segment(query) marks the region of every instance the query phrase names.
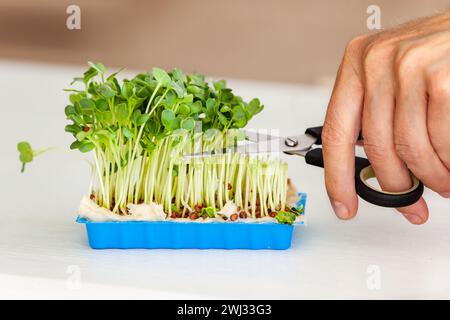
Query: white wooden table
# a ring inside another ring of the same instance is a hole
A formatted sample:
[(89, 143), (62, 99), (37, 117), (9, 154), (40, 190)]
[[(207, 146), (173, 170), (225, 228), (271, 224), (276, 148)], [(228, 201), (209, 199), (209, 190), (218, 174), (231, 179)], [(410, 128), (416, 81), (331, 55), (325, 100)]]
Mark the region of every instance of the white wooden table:
[[(0, 203), (0, 298), (234, 298), (238, 299), (319, 298), (450, 298), (450, 202), (428, 191), (424, 192), (432, 213), (429, 221), (425, 226), (413, 226), (393, 210), (376, 207), (361, 201), (358, 218), (348, 222), (339, 221), (333, 214), (325, 192), (322, 170), (305, 165), (301, 157), (288, 157), (290, 174), (299, 189), (308, 194), (307, 213), (309, 226), (296, 229), (292, 249), (285, 251), (161, 250), (115, 250), (95, 251), (88, 247), (84, 227), (73, 222), (80, 197), (86, 192), (89, 168), (75, 153), (56, 152), (44, 155), (28, 166), (26, 174), (21, 174), (16, 145), (19, 140), (30, 140), (33, 146), (67, 146), (72, 138), (64, 132), (66, 95), (61, 89), (69, 85), (71, 77), (82, 74), (83, 68), (0, 61), (0, 108), (1, 112), (0, 139), (1, 156)], [(302, 133), (307, 126), (321, 125), (329, 94), (329, 90), (304, 86), (232, 80), (229, 84), (245, 98), (260, 97), (267, 109), (251, 123), (251, 127), (280, 129), (280, 134)]]

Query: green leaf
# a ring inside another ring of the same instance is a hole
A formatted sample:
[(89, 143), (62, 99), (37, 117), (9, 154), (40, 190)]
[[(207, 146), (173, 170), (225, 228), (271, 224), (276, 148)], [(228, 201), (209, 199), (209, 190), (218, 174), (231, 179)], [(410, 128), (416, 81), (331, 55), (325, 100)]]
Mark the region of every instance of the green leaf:
[(189, 78), (191, 83), (200, 87), (204, 87), (206, 85), (204, 80), (204, 76), (201, 74), (195, 73), (197, 74), (193, 74), (189, 75)]
[(89, 81), (98, 74), (98, 70), (97, 72), (96, 68), (90, 67), (85, 73), (84, 71), (83, 78), (83, 82), (86, 84), (88, 84)]
[(90, 131), (86, 132), (82, 130), (78, 132), (75, 136), (78, 141), (82, 141), (83, 140), (88, 136), (90, 135)]
[(294, 213), (290, 212), (283, 211), (279, 211), (276, 215), (275, 217), (278, 222), (284, 224), (288, 224), (290, 225), (294, 223), (296, 216)]
[(234, 128), (243, 128), (247, 125), (248, 121), (244, 119), (244, 120), (235, 121), (233, 125)]
[(107, 81), (109, 81), (113, 79), (118, 74), (125, 69), (123, 68), (119, 69), (118, 71), (111, 74), (107, 77)]
[(141, 111), (138, 109), (136, 110), (132, 113), (131, 119), (132, 123), (136, 125), (137, 127), (139, 119), (141, 115)]
[(75, 112), (77, 115), (81, 115), (83, 114), (83, 110), (79, 103), (80, 102), (75, 102), (74, 104)]
[(109, 146), (110, 139), (112, 139), (112, 134), (110, 131), (103, 129), (101, 130), (95, 131), (93, 137), (99, 142), (103, 143), (105, 146)]
[(118, 122), (123, 124), (124, 123), (128, 120), (129, 112), (126, 103), (121, 103), (117, 105), (116, 106), (116, 119)]
[(207, 214), (208, 217), (213, 218), (214, 218), (216, 213), (216, 209), (213, 207), (205, 207), (207, 208), (202, 208), (202, 215)]
[(247, 110), (250, 114), (252, 116), (262, 111), (263, 110), (263, 106), (257, 98), (253, 98), (247, 105), (246, 108)]
[(17, 148), (19, 152), (27, 152), (32, 151), (32, 149), (30, 143), (25, 141), (23, 141), (18, 143)]
[(169, 91), (165, 96), (163, 104), (168, 107), (166, 108), (171, 108), (176, 104), (177, 98), (176, 94), (171, 91)]
[(112, 113), (111, 111), (106, 111), (104, 112), (97, 112), (96, 115), (97, 119), (103, 123), (104, 124), (111, 125), (112, 123), (113, 118)]
[(188, 92), (192, 94), (197, 94), (201, 93), (202, 89), (197, 86), (193, 85), (190, 85), (186, 87), (187, 92)]
[(21, 152), (20, 155), (20, 161), (24, 163), (31, 162), (33, 159), (33, 153), (31, 152)]
[(152, 72), (153, 76), (157, 82), (164, 86), (166, 86), (171, 83), (171, 79), (169, 75), (162, 69), (156, 67), (152, 69)]
[(151, 152), (156, 148), (156, 144), (151, 141), (147, 141), (147, 142), (144, 146), (144, 147), (147, 151)]
[(179, 173), (179, 167), (178, 165), (174, 165), (172, 171), (172, 175), (173, 177), (177, 177)]
[(235, 121), (239, 121), (246, 120), (246, 115), (244, 110), (243, 107), (238, 105), (239, 106), (234, 107), (232, 112), (233, 114), (232, 119)]
[(136, 124), (138, 125), (136, 126), (140, 126), (144, 124), (150, 119), (150, 115), (148, 114), (143, 114), (141, 115), (140, 115), (138, 119)]
[(206, 105), (206, 114), (209, 118), (213, 118), (215, 115), (217, 111), (216, 108), (216, 100), (211, 98), (207, 100)]
[(166, 109), (162, 111), (161, 116), (161, 120), (162, 124), (166, 127), (170, 127), (173, 126), (173, 122), (175, 121), (175, 115), (172, 110), (168, 109)]
[(67, 105), (65, 108), (65, 114), (68, 118), (69, 117), (72, 115), (76, 114), (75, 107), (72, 105)]
[(195, 126), (195, 122), (193, 118), (189, 117), (181, 121), (181, 128), (182, 128), (186, 130), (191, 131)]
[(160, 123), (153, 119), (149, 119), (149, 120), (146, 125), (146, 127), (152, 135), (154, 135), (158, 134), (160, 127)]
[(125, 82), (122, 87), (121, 91), (121, 95), (125, 98), (130, 98), (133, 94), (133, 85), (129, 82)]
[(97, 88), (99, 94), (103, 97), (107, 99), (111, 98), (115, 96), (115, 91), (107, 84), (103, 84), (99, 86), (98, 89)]
[(213, 85), (215, 90), (218, 91), (223, 89), (226, 88), (226, 81), (224, 80), (220, 80), (213, 83)]
[(174, 80), (180, 81), (182, 83), (186, 82), (187, 80), (186, 76), (184, 74), (180, 69), (176, 68), (171, 72), (171, 73)]
[(83, 97), (82, 95), (77, 93), (78, 94), (70, 94), (69, 99), (72, 104), (76, 104), (74, 103), (81, 101), (79, 100)]
[[(185, 94), (182, 100), (183, 103), (192, 103), (193, 101), (194, 96), (191, 94)], [(198, 101), (198, 102), (202, 103), (199, 101)]]
[(94, 63), (90, 61), (88, 61), (88, 65), (92, 68), (96, 70), (98, 73), (103, 74), (104, 74), (105, 70), (105, 68), (103, 64), (101, 63)]
[(301, 215), (301, 214), (303, 210), (303, 205), (301, 205), (297, 208), (293, 207), (290, 208), (290, 212), (294, 213), (297, 216)]
[(182, 98), (184, 95), (184, 89), (183, 84), (178, 82), (172, 81), (171, 86), (171, 87), (176, 93), (178, 97), (178, 98)]
[(113, 78), (110, 83), (112, 84), (110, 84), (113, 90), (115, 90), (115, 92), (121, 93), (122, 90), (120, 85), (117, 79), (115, 78)]
[(219, 111), (218, 116), (219, 121), (225, 128), (229, 123), (229, 122), (228, 118), (221, 113)]
[(82, 77), (74, 77), (71, 83), (69, 84), (72, 85), (77, 82), (83, 82), (84, 80), (84, 78)]
[(22, 172), (24, 172), (26, 164), (32, 161), (34, 156), (33, 151), (29, 142), (23, 141), (18, 143), (17, 148), (19, 152), (19, 158), (22, 163), (21, 173)]
[(71, 125), (66, 125), (65, 127), (65, 131), (70, 133), (75, 134), (79, 132), (80, 131), (82, 131), (82, 129), (79, 125), (73, 124), (69, 124)]
[(92, 100), (84, 98), (81, 98), (79, 102), (82, 108), (83, 108), (87, 110), (91, 110), (95, 108), (95, 104)]
[(73, 150), (77, 149), (83, 144), (79, 141), (77, 140), (71, 143), (73, 144), (70, 145), (70, 149)]
[(79, 150), (83, 153), (86, 153), (92, 151), (95, 147), (94, 143), (90, 142), (86, 142), (82, 144), (79, 146)]
[(221, 101), (227, 101), (225, 102), (231, 101), (234, 97), (234, 96), (231, 89), (227, 88), (220, 90), (219, 95), (219, 97)]
[(189, 115), (191, 111), (190, 107), (188, 106), (190, 105), (184, 104), (180, 104), (177, 111), (178, 111), (179, 114), (184, 115)]
[(97, 109), (101, 111), (106, 111), (110, 108), (109, 107), (107, 100), (103, 99), (100, 99), (95, 102), (95, 104)]
[(225, 105), (220, 108), (220, 112), (224, 113), (227, 112), (231, 111), (231, 108), (229, 106)]
[(125, 127), (123, 130), (123, 133), (126, 138), (131, 139), (135, 136), (134, 135), (133, 130), (132, 132), (129, 128)]
[(197, 101), (193, 103), (192, 103), (189, 105), (190, 107), (191, 114), (197, 114), (201, 112), (202, 108), (202, 103), (201, 101)]

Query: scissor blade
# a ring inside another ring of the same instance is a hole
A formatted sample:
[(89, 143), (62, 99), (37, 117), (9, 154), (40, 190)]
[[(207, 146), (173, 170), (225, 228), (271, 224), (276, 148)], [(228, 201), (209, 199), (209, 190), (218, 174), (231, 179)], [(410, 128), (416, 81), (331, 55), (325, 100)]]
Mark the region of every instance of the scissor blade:
[[(314, 137), (308, 134), (301, 134), (303, 135), (291, 136), (283, 140), (283, 144), (281, 148), (282, 150), (280, 151), (287, 153), (296, 153), (296, 154), (300, 151), (307, 151), (311, 149), (313, 145), (317, 142), (317, 138)], [(297, 141), (297, 145), (291, 145), (287, 142), (288, 138), (291, 142), (293, 141)]]
[[(250, 143), (233, 147), (226, 148), (218, 150), (212, 151), (201, 152), (189, 154), (184, 155), (185, 158), (201, 158), (206, 157), (215, 156), (233, 153), (246, 154), (258, 154), (280, 152), (279, 144), (277, 140), (270, 140), (268, 141), (264, 141), (264, 143)], [(270, 141), (270, 144), (266, 143)]]
[(211, 152), (202, 152), (189, 154), (185, 154), (184, 157), (191, 158), (195, 158), (219, 155), (223, 155), (227, 153), (253, 154), (276, 153), (281, 153), (302, 155), (304, 156), (309, 149), (313, 146), (317, 139), (307, 134), (302, 134), (304, 135), (293, 136), (289, 138), (296, 140), (298, 144), (291, 146), (286, 143), (287, 138), (281, 137), (283, 138), (274, 137), (270, 136), (271, 140), (260, 141), (257, 143), (250, 143), (233, 147), (221, 149), (222, 150)]
[(243, 130), (242, 131), (245, 135), (245, 139), (248, 141), (255, 142), (257, 143), (266, 141), (270, 140), (279, 139), (279, 137), (274, 136), (267, 134), (261, 132), (261, 130), (257, 131)]
[[(231, 152), (236, 153), (254, 153), (275, 152), (279, 152), (277, 147), (278, 147), (281, 138), (267, 134), (261, 132), (261, 130), (251, 131), (253, 130), (241, 130), (240, 132), (244, 134), (245, 138), (249, 143), (233, 147), (225, 148), (221, 150), (194, 153), (190, 154), (185, 154), (184, 157), (200, 157), (223, 154)], [(271, 143), (271, 145), (267, 146), (267, 143)]]

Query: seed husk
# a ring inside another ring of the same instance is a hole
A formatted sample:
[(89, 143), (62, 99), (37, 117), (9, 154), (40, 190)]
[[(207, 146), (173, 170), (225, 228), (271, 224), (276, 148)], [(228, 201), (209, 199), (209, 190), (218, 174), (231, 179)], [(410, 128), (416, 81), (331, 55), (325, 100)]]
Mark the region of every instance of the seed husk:
[(197, 213), (194, 212), (189, 215), (189, 219), (194, 220), (198, 219), (198, 217)]

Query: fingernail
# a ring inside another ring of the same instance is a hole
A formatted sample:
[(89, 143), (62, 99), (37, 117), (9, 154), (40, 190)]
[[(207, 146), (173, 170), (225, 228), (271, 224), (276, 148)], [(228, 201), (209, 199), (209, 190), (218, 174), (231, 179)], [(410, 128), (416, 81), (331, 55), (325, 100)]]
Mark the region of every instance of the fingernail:
[(337, 201), (332, 201), (332, 206), (337, 216), (341, 219), (348, 219), (349, 217), (349, 211), (346, 206), (342, 203)]
[(439, 194), (441, 195), (441, 196), (445, 198), (450, 198), (450, 192), (444, 192)]
[(405, 218), (411, 222), (413, 224), (421, 224), (423, 223), (423, 219), (419, 216), (412, 214), (404, 214)]

